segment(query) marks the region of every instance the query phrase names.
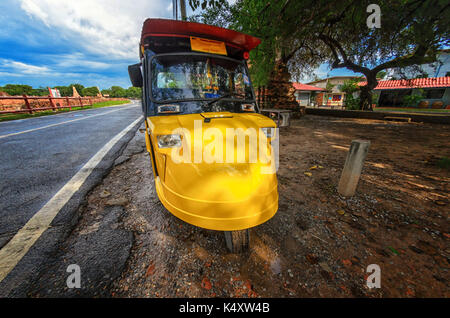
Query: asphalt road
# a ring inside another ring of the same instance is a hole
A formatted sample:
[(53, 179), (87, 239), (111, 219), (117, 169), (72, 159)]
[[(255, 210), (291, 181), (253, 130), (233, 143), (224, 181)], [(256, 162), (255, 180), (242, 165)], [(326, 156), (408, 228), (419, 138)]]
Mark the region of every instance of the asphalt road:
[[(67, 113), (50, 116), (0, 123), (0, 249), (5, 246), (28, 221), (107, 143), (132, 123), (142, 116), (140, 101), (131, 104)], [(50, 228), (44, 232), (17, 265), (0, 284), (0, 296), (26, 296), (27, 285), (39, 272), (62, 239), (68, 235), (72, 226), (77, 222), (78, 216), (74, 213), (83, 201), (86, 194), (109, 170), (139, 126), (139, 122), (119, 140), (108, 152), (77, 191), (58, 213), (52, 222)]]

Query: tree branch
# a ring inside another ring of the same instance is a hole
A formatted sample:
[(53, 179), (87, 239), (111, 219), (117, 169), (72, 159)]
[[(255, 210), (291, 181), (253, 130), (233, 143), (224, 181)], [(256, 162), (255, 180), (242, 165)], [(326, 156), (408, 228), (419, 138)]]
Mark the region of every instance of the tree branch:
[(420, 44), (416, 49), (413, 54), (411, 54), (395, 58), (394, 59), (381, 64), (372, 69), (375, 73), (385, 69), (397, 67), (404, 67), (413, 65), (417, 64), (417, 65), (434, 62), (436, 60), (436, 56), (432, 56), (426, 57), (425, 56), (428, 50), (427, 46)]
[(335, 61), (331, 64), (332, 68), (348, 68), (356, 72), (363, 73), (366, 77), (370, 76), (371, 71), (370, 69), (356, 64), (349, 60), (343, 48), (340, 43), (327, 35), (321, 34), (318, 38), (329, 47), (332, 52)]
[(287, 55), (282, 58), (285, 63), (286, 63), (294, 56), (297, 51), (301, 49), (304, 45), (305, 41), (302, 41), (301, 44), (296, 47)]

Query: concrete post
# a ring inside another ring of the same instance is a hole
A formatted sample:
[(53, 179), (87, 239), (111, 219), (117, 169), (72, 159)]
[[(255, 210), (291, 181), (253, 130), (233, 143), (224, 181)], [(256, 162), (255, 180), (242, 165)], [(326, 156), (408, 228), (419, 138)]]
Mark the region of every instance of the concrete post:
[(341, 195), (346, 196), (353, 196), (355, 193), (362, 169), (364, 161), (367, 155), (370, 145), (370, 141), (360, 140), (353, 140), (350, 147), (341, 176), (338, 187), (338, 191)]

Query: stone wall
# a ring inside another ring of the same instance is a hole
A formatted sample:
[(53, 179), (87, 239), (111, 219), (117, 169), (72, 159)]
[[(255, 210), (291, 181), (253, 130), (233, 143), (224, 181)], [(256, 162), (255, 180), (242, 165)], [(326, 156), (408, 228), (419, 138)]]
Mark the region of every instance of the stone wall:
[[(0, 99), (0, 111), (19, 110), (23, 109), (27, 109), (24, 100), (16, 99)], [(29, 100), (31, 108), (43, 108), (52, 107), (48, 97), (42, 97), (47, 99)], [(117, 100), (128, 100), (125, 98), (107, 98), (93, 97), (89, 97), (92, 103), (96, 103), (104, 101)], [(53, 99), (55, 106), (59, 107), (63, 107), (68, 106), (67, 99)], [(69, 97), (70, 105), (74, 107), (80, 106), (80, 103), (78, 99), (70, 99)], [(89, 102), (89, 100), (83, 98), (82, 101), (83, 105), (87, 105)], [(27, 96), (30, 97), (36, 97), (34, 96)]]

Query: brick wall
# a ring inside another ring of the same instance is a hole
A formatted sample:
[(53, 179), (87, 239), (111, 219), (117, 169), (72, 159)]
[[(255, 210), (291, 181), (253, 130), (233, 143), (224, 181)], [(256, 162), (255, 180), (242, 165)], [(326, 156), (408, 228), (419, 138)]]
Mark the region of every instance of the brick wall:
[[(24, 100), (11, 100), (5, 99), (7, 100), (0, 100), (0, 111), (15, 110), (26, 109)], [(31, 108), (41, 108), (52, 107), (49, 100), (48, 99), (36, 100), (29, 100)], [(96, 103), (104, 101), (127, 100), (126, 98), (112, 98), (90, 97), (91, 103)], [(57, 107), (68, 106), (66, 98), (62, 100), (60, 99), (55, 99), (54, 102)], [(69, 99), (71, 106), (76, 107), (81, 105), (78, 99)], [(88, 100), (83, 98), (83, 105), (88, 104)], [(32, 95), (28, 97), (33, 97)]]

